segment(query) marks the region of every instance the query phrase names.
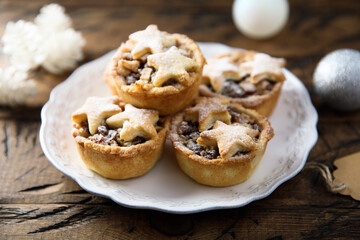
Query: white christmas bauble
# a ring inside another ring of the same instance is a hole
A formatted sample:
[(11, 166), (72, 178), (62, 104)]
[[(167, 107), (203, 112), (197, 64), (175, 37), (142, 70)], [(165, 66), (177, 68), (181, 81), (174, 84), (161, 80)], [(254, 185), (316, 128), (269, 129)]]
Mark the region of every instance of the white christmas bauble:
[(268, 38), (273, 36), (279, 32), (284, 26), (288, 18), (289, 12), (289, 5), (287, 0), (235, 0), (233, 6), (232, 10), (233, 20), (237, 28), (245, 35), (251, 38), (260, 39)]

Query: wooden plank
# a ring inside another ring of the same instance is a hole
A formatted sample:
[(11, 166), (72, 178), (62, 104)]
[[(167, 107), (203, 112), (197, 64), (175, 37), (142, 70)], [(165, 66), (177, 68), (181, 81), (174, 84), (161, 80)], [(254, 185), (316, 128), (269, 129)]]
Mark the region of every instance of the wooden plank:
[(7, 125), (6, 121), (0, 121), (0, 164), (2, 165), (8, 160), (9, 150), (9, 141), (7, 129)]
[(38, 184), (35, 182), (43, 181), (45, 177), (47, 181), (51, 183), (58, 182), (63, 175), (54, 170), (56, 169), (50, 168), (53, 172), (44, 171), (39, 174), (41, 170), (49, 164), (42, 152), (39, 142), (38, 134), (39, 130), (39, 122), (6, 120), (3, 126), (8, 140), (2, 142), (1, 144), (6, 153), (8, 161), (3, 162), (2, 166), (6, 171), (0, 171), (0, 177), (3, 183), (0, 192), (0, 196), (13, 192), (17, 192)]
[[(348, 239), (354, 239), (359, 236), (360, 230), (357, 224), (360, 220), (360, 210), (357, 204), (350, 208), (329, 208), (315, 207), (311, 208), (294, 206), (280, 209), (263, 207), (259, 206), (255, 207), (250, 206), (229, 211), (225, 210), (188, 215), (173, 215), (164, 213), (98, 205), (34, 205), (30, 204), (24, 205), (10, 204), (12, 205), (0, 205), (0, 219), (4, 224), (0, 225), (0, 232), (6, 237), (24, 236), (36, 239), (45, 237), (55, 239), (67, 238), (82, 239), (90, 238), (95, 239), (155, 239), (156, 237), (174, 239), (182, 239), (186, 238), (197, 239), (236, 239), (240, 238), (255, 239), (270, 239), (276, 237), (280, 239), (295, 239), (304, 238), (309, 239), (328, 238), (342, 238), (346, 231)], [(217, 224), (213, 225), (215, 216)], [(310, 224), (312, 228), (308, 229)]]
[(346, 124), (319, 124), (318, 128), (321, 133), (322, 131), (322, 136), (330, 147), (331, 149), (335, 149), (347, 146), (347, 145), (356, 144), (360, 144), (359, 140), (359, 136), (354, 130), (352, 127), (345, 123)]

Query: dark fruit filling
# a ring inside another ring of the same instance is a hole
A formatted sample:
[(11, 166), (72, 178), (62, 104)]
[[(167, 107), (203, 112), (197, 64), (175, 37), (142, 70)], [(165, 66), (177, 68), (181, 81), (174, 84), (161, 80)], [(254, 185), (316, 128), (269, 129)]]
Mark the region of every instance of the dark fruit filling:
[(231, 118), (231, 122), (234, 123), (239, 123), (244, 124), (251, 128), (260, 132), (262, 131), (262, 128), (257, 124), (256, 119), (252, 117), (247, 114), (236, 111), (236, 108), (229, 106), (228, 109), (229, 114), (230, 112)]
[[(86, 137), (90, 140), (96, 143), (109, 146), (114, 146), (127, 147), (143, 143), (147, 141), (147, 139), (140, 137), (139, 136), (130, 141), (124, 141), (124, 140), (120, 138), (120, 133), (122, 129), (123, 128), (119, 128), (115, 129), (111, 128), (103, 121), (98, 128), (97, 133), (91, 136), (88, 127), (88, 123), (87, 121), (83, 121), (81, 125), (82, 130), (85, 136)], [(161, 118), (156, 124), (155, 127), (158, 133), (164, 126), (164, 119)]]
[(130, 85), (134, 83), (138, 80), (140, 79), (140, 73), (138, 72), (132, 72), (127, 76), (125, 77), (125, 81), (127, 85)]
[(198, 123), (194, 123), (190, 121), (189, 122), (185, 121), (183, 121), (180, 125), (178, 130), (178, 134), (184, 137), (185, 142), (185, 146), (187, 147), (196, 154), (203, 157), (210, 159), (214, 159), (220, 156), (217, 148), (206, 148), (202, 146), (196, 142), (200, 135), (200, 133), (198, 127)]
[[(226, 80), (223, 84), (220, 94), (233, 98), (244, 98), (252, 96), (258, 96), (268, 94), (272, 90), (276, 83), (272, 81), (268, 80), (264, 80), (255, 85), (254, 85), (249, 82), (249, 78), (245, 78), (240, 81), (230, 80)], [(215, 91), (211, 85), (209, 84), (208, 86), (211, 91), (215, 92)]]
[[(150, 54), (147, 54), (140, 58), (135, 61), (139, 61), (139, 65), (138, 69), (134, 72), (129, 69), (126, 69), (132, 72), (124, 78), (126, 85), (130, 85), (134, 83), (139, 80), (140, 80), (141, 75), (141, 71), (145, 68), (151, 68), (152, 70), (151, 78), (155, 77), (156, 69), (147, 65), (147, 56)], [(189, 49), (187, 49), (181, 46), (180, 43), (176, 42), (176, 46), (180, 51), (181, 54), (187, 57), (192, 58), (192, 55)], [(164, 83), (162, 87), (169, 86), (176, 86), (179, 82), (175, 79), (170, 79)], [(131, 54), (127, 54), (124, 58), (125, 60), (132, 61), (134, 60)], [(171, 48), (169, 47), (164, 49), (164, 52)], [(191, 69), (187, 72), (192, 72), (195, 70)]]
[[(197, 143), (197, 139), (199, 138), (200, 134), (198, 127), (198, 123), (189, 121), (182, 121), (178, 129), (178, 133), (184, 140), (184, 145), (196, 154), (200, 156), (204, 157), (210, 160), (220, 158), (220, 155), (217, 147), (204, 147)], [(261, 127), (256, 123), (256, 119), (244, 113), (237, 112), (235, 108), (229, 106), (228, 110), (231, 116), (231, 123), (238, 123), (245, 124), (246, 126), (258, 131), (261, 132)], [(244, 152), (239, 152), (234, 155), (234, 157), (239, 157), (249, 152), (247, 151), (242, 151)], [(259, 136), (258, 136), (253, 140), (257, 141)]]

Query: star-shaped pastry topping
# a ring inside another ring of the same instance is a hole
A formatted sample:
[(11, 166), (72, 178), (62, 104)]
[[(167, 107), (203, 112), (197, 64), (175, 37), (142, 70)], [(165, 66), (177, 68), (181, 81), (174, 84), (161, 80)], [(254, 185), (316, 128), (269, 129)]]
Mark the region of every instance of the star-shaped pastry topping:
[(285, 77), (282, 72), (281, 68), (285, 66), (285, 60), (281, 58), (274, 58), (266, 54), (261, 53), (257, 53), (253, 55), (253, 60), (241, 63), (240, 66), (240, 71), (242, 75), (246, 74), (250, 74), (251, 79), (251, 83), (256, 84), (265, 79), (270, 79), (276, 81), (284, 81)]
[(232, 123), (231, 122), (231, 116), (227, 110), (227, 106), (222, 104), (218, 98), (211, 98), (201, 97), (196, 99), (196, 105), (193, 107), (185, 109), (185, 118), (194, 122), (197, 121), (199, 122), (199, 127), (200, 133), (212, 127), (214, 123), (218, 120), (228, 124)]
[(256, 149), (257, 146), (255, 142), (252, 137), (256, 137), (259, 133), (259, 130), (254, 130), (244, 126), (240, 125), (228, 125), (222, 122), (218, 121), (214, 124), (214, 129), (202, 132), (199, 137), (197, 141), (200, 145), (205, 146), (217, 146), (219, 150), (220, 155), (224, 160), (228, 159), (240, 151), (250, 151)]
[(239, 69), (237, 65), (231, 62), (231, 58), (229, 57), (223, 57), (221, 58), (215, 58), (209, 59), (207, 65), (204, 66), (203, 72), (203, 76), (209, 78), (212, 86), (216, 92), (220, 92), (222, 87), (225, 80), (230, 79), (235, 80), (240, 79)]
[(113, 115), (122, 111), (119, 105), (121, 99), (115, 96), (105, 98), (97, 97), (90, 97), (86, 100), (85, 104), (72, 115), (72, 121), (79, 124), (86, 120), (88, 121), (89, 131), (92, 136), (97, 132), (98, 127), (103, 120)]
[(170, 36), (167, 37), (163, 36), (156, 25), (150, 25), (144, 30), (133, 33), (129, 36), (129, 39), (135, 41), (135, 45), (131, 52), (132, 55), (134, 59), (138, 59), (140, 58), (147, 53), (157, 53), (162, 52), (164, 47), (168, 47), (172, 45), (175, 45), (175, 38), (174, 38)]
[(148, 56), (148, 65), (154, 67), (157, 71), (155, 76), (152, 81), (155, 87), (161, 87), (165, 82), (171, 78), (175, 78), (181, 83), (185, 85), (187, 80), (189, 79), (189, 75), (187, 70), (194, 68), (198, 68), (199, 66), (193, 59), (183, 56), (179, 51), (177, 47), (173, 46), (168, 51), (163, 53), (159, 53)]
[(122, 130), (120, 132), (120, 138), (126, 140), (124, 141), (129, 141), (133, 140), (136, 136), (143, 137), (149, 139), (154, 137), (158, 134), (154, 126), (154, 124), (159, 120), (158, 112), (154, 110), (142, 109), (137, 108), (129, 104), (125, 104), (125, 111), (117, 114), (107, 119), (106, 123), (111, 127), (116, 128), (122, 127)]

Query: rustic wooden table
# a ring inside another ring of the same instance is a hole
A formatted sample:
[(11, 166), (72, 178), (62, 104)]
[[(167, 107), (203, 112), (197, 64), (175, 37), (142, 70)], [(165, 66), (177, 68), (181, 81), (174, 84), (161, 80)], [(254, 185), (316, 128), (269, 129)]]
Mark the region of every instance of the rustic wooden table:
[[(187, 215), (175, 215), (149, 210), (131, 209), (120, 206), (108, 199), (88, 193), (80, 188), (78, 184), (60, 172), (46, 159), (39, 144), (40, 108), (16, 108), (0, 107), (0, 239), (202, 239), (360, 239), (360, 208), (358, 202), (347, 196), (332, 193), (328, 191), (318, 171), (305, 169), (292, 179), (281, 185), (268, 197), (240, 208), (225, 210), (219, 210)], [(287, 58), (287, 67), (302, 80), (309, 91), (319, 114), (318, 130), (319, 139), (309, 155), (308, 162), (320, 162), (331, 166), (336, 158), (360, 151), (360, 112), (343, 113), (335, 111), (321, 104), (312, 91), (312, 74), (317, 63), (326, 53), (339, 48), (360, 49), (360, 2), (356, 0), (331, 1), (327, 0), (290, 0), (290, 18), (284, 30), (273, 39), (257, 41), (246, 38), (236, 30), (231, 17), (231, 0), (186, 1), (146, 0), (133, 1), (129, 0), (79, 1), (64, 0), (59, 2), (73, 19), (74, 27), (82, 32), (87, 42), (85, 49), (86, 61), (97, 58), (118, 46), (132, 32), (143, 28), (151, 23), (156, 23), (164, 31), (185, 33), (197, 41), (221, 42), (232, 46), (255, 50)], [(50, 1), (0, 0), (0, 33), (2, 33), (7, 22), (21, 19), (32, 20), (41, 7)]]

